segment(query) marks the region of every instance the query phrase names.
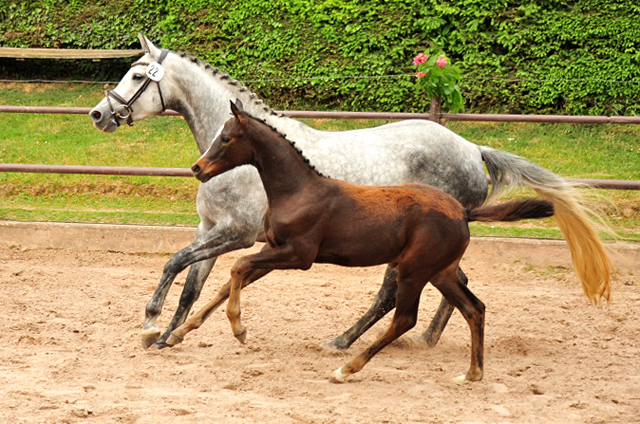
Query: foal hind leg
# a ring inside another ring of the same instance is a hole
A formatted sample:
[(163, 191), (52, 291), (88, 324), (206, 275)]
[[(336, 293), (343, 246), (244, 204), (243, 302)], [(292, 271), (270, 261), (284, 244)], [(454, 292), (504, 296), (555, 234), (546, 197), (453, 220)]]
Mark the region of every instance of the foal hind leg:
[(366, 349), (332, 374), (330, 381), (334, 383), (343, 383), (349, 375), (359, 372), (378, 352), (415, 326), (417, 320), (420, 295), (429, 278), (422, 278), (416, 276), (398, 281), (398, 290), (396, 300), (396, 310), (390, 326), (385, 333)]
[[(437, 344), (455, 308), (449, 303), (445, 297), (442, 297), (440, 304), (430, 324), (423, 334), (419, 337), (430, 347), (435, 347)], [(468, 283), (468, 279), (460, 267), (458, 267), (458, 276), (465, 287)]]
[(394, 309), (396, 304), (396, 298), (398, 289), (397, 280), (398, 270), (387, 266), (383, 283), (381, 288), (369, 309), (354, 325), (340, 336), (329, 342), (324, 343), (320, 346), (330, 349), (343, 350), (348, 349), (352, 343), (390, 311)]
[[(397, 292), (397, 270), (392, 268), (388, 267), (386, 271), (384, 280), (381, 288), (369, 309), (362, 318), (340, 336), (329, 342), (324, 343), (320, 346), (330, 349), (343, 350), (348, 349), (360, 336), (389, 312), (395, 308)], [(420, 336), (430, 348), (436, 346), (455, 308), (443, 297), (437, 310), (427, 330)], [(457, 271), (463, 284), (467, 285), (468, 279), (460, 267)]]
[(459, 310), (469, 325), (471, 333), (471, 361), (469, 369), (466, 374), (452, 379), (457, 384), (464, 384), (473, 381), (478, 381), (482, 379), (483, 375), (483, 352), (484, 322), (485, 306), (462, 282), (454, 268), (449, 268), (431, 280), (431, 283), (441, 292), (448, 302)]

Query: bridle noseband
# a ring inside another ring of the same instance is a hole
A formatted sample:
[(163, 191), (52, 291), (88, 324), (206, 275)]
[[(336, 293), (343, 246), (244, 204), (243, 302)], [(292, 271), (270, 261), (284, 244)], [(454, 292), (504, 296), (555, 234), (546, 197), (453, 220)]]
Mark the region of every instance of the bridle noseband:
[[(126, 120), (127, 125), (132, 126), (133, 122), (132, 113), (133, 115), (132, 105), (148, 87), (153, 80), (148, 76), (147, 77), (143, 84), (128, 101), (124, 99), (113, 90), (105, 91), (105, 96), (108, 103), (111, 115), (110, 119), (116, 126), (120, 126), (120, 120)], [(159, 81), (155, 81), (157, 85), (158, 90), (162, 106), (162, 111), (163, 113), (166, 109)], [(168, 54), (169, 50), (163, 48), (157, 63), (161, 64)], [(130, 66), (133, 67), (140, 65), (144, 65), (148, 66), (150, 62), (135, 62)], [(111, 99), (117, 101), (121, 105), (114, 108)], [(126, 114), (120, 113), (125, 110)]]

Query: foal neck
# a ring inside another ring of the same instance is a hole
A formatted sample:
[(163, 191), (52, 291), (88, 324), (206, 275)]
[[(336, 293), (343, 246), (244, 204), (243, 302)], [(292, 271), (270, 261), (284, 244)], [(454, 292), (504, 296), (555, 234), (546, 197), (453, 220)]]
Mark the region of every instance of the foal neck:
[(253, 158), (252, 163), (258, 170), (270, 203), (281, 197), (294, 195), (310, 184), (321, 182), (324, 178), (309, 162), (295, 145), (267, 124), (250, 118), (246, 136), (250, 139), (253, 150)]

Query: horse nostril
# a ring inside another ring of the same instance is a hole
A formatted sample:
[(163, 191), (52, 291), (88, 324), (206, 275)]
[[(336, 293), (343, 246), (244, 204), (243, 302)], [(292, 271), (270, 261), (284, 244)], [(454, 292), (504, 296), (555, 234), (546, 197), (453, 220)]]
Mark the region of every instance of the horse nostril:
[(191, 168), (191, 169), (194, 174), (198, 174), (201, 170), (200, 166), (198, 164), (194, 164)]
[(100, 112), (96, 110), (91, 112), (91, 117), (92, 117), (94, 121), (99, 121), (101, 118), (102, 114)]

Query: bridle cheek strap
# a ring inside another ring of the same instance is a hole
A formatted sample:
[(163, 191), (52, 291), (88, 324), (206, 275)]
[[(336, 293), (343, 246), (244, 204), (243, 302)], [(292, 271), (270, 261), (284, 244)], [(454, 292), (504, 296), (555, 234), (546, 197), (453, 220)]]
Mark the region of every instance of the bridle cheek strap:
[[(132, 116), (133, 112), (132, 105), (148, 87), (152, 81), (147, 75), (147, 78), (141, 86), (128, 101), (124, 99), (113, 90), (105, 91), (105, 96), (107, 100), (111, 114), (111, 120), (116, 126), (120, 126), (120, 120), (126, 120), (127, 125), (132, 126), (133, 124), (133, 120)], [(162, 112), (166, 111), (166, 108), (159, 81), (155, 81), (157, 85), (162, 107)], [(169, 50), (163, 48), (157, 63), (161, 64), (168, 54)], [(131, 65), (131, 67), (141, 65), (150, 65), (146, 62), (136, 62)], [(120, 108), (113, 106), (111, 99), (112, 99), (119, 103)], [(126, 112), (124, 115), (122, 112), (123, 108)]]

